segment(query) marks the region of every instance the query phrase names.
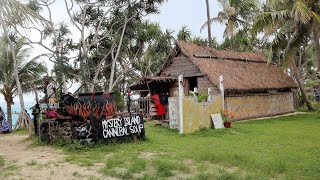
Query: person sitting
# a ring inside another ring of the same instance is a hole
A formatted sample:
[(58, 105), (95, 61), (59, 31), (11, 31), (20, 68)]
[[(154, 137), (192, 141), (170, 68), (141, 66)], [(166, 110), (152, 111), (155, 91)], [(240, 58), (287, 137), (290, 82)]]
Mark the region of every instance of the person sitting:
[(47, 117), (50, 119), (66, 120), (72, 119), (72, 117), (70, 116), (64, 116), (58, 113), (56, 109), (54, 108), (49, 108), (46, 112)]
[(0, 134), (8, 133), (11, 132), (11, 128), (9, 124), (6, 119), (5, 115), (1, 107), (0, 108)]

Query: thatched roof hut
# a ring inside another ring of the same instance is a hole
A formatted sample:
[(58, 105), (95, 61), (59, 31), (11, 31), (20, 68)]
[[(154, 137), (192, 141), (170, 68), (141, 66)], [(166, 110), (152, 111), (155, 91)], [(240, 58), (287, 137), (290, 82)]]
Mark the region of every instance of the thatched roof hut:
[[(286, 74), (283, 69), (273, 64), (267, 63), (267, 59), (262, 53), (244, 52), (225, 51), (202, 47), (186, 42), (178, 41), (175, 50), (175, 57), (171, 57), (159, 74), (161, 76), (176, 76), (175, 68), (169, 67), (172, 66), (173, 61), (179, 59), (178, 57), (188, 58), (199, 70), (203, 76), (207, 77), (214, 86), (219, 86), (219, 76), (223, 74), (224, 80), (224, 86), (227, 94), (242, 93), (266, 92), (271, 90), (284, 91), (297, 88), (297, 86), (293, 79)], [(200, 72), (194, 72), (197, 77)], [(182, 65), (181, 63), (181, 68), (189, 64)]]
[(162, 92), (169, 94), (170, 97), (178, 95), (178, 84), (177, 79), (180, 74), (183, 74), (184, 80), (184, 91), (186, 95), (196, 87), (200, 93), (206, 92), (210, 87), (214, 96), (222, 93), (218, 86), (220, 82), (219, 77), (223, 74), (224, 84), (224, 107), (239, 114), (236, 119), (244, 119), (267, 116), (286, 113), (294, 111), (293, 100), (293, 94), (292, 90), (297, 88), (295, 81), (285, 73), (285, 70), (271, 63), (267, 63), (266, 57), (261, 53), (245, 52), (223, 51), (199, 46), (186, 42), (179, 41), (172, 50), (166, 63), (155, 77), (149, 77), (137, 84), (131, 87), (131, 89), (143, 89), (143, 87), (148, 87), (150, 91), (161, 89)]

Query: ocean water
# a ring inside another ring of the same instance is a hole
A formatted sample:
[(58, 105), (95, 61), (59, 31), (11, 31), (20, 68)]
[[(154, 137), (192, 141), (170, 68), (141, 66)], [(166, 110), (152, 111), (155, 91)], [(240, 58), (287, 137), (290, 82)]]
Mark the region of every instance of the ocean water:
[[(20, 110), (19, 113), (17, 110), (16, 113), (12, 113), (12, 123), (14, 126), (17, 121), (19, 116), (19, 114)], [(28, 112), (31, 118), (33, 118), (32, 111), (33, 110), (28, 110)], [(7, 115), (6, 113), (6, 118), (8, 118)]]
[[(17, 104), (15, 104), (11, 106), (12, 114), (12, 124), (14, 125), (18, 119), (19, 114), (21, 110), (20, 105), (18, 102)], [(30, 114), (31, 118), (33, 118), (32, 111), (30, 108), (35, 104), (31, 103), (28, 103), (26, 104), (25, 105), (26, 109), (29, 114)], [(2, 102), (0, 102), (0, 106), (1, 106), (6, 115), (6, 119), (8, 118), (7, 113), (7, 109), (6, 105)]]
[(18, 118), (18, 114), (12, 114), (12, 123), (13, 125), (17, 122)]

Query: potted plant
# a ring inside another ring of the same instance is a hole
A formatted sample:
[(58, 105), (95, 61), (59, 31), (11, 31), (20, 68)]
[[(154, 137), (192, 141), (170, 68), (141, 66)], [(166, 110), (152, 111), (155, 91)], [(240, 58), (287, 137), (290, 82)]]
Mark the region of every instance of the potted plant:
[(234, 117), (234, 113), (232, 111), (225, 109), (222, 113), (222, 109), (221, 112), (221, 116), (223, 120), (225, 128), (230, 128), (231, 126), (231, 122)]

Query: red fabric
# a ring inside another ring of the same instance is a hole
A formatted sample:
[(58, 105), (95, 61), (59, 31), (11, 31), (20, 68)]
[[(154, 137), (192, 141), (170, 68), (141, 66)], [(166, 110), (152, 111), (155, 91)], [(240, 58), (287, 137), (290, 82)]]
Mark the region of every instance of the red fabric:
[(59, 114), (55, 111), (47, 111), (46, 114), (49, 118), (54, 118)]
[(154, 100), (154, 103), (157, 109), (158, 116), (162, 115), (166, 113), (165, 110), (164, 106), (160, 103), (160, 99), (158, 94), (154, 94), (154, 95), (150, 97)]

